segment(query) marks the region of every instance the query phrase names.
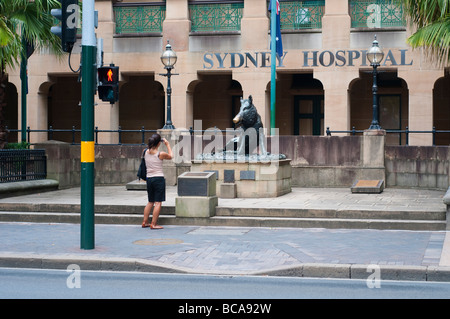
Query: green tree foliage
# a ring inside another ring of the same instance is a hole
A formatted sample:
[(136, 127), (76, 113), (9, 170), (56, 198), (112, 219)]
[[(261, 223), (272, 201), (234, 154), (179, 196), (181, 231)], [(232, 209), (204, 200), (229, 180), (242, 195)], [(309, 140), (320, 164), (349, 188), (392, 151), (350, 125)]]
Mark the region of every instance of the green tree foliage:
[(440, 64), (447, 65), (450, 63), (450, 0), (400, 0), (403, 4), (412, 24), (418, 29), (407, 39), (408, 43), (414, 48), (423, 47), (431, 58), (438, 61)]

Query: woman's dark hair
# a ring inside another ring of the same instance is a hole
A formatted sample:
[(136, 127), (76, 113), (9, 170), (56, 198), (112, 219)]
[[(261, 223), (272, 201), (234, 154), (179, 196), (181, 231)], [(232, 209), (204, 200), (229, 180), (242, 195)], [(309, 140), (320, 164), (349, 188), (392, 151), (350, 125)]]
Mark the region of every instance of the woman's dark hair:
[(159, 134), (155, 133), (148, 139), (148, 148), (150, 149), (157, 146), (160, 142), (161, 140), (161, 136)]

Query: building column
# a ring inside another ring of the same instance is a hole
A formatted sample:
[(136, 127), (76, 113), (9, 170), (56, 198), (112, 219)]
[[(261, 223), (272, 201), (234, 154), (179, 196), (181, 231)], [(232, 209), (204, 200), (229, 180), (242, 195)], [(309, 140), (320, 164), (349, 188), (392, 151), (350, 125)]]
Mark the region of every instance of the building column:
[(351, 21), (348, 10), (349, 9), (348, 0), (325, 0), (325, 13), (322, 19), (322, 44), (323, 48), (332, 49), (350, 48), (350, 31)]
[(104, 63), (105, 65), (109, 65), (112, 61), (113, 46), (115, 30), (116, 23), (115, 22), (113, 8), (113, 1), (96, 1), (95, 8), (98, 12), (98, 21), (99, 19), (98, 27), (96, 30), (96, 36), (103, 39)]
[[(402, 78), (407, 82), (409, 94), (409, 111), (408, 128), (412, 131), (432, 131), (433, 125), (433, 90), (436, 80), (443, 76), (442, 70), (430, 71), (421, 71), (417, 70), (411, 71), (403, 71), (399, 70), (398, 77)], [(421, 146), (432, 145), (432, 133), (413, 133), (409, 135), (409, 145), (416, 145)]]
[(243, 16), (241, 22), (241, 26), (242, 50), (258, 50), (262, 48), (266, 48), (268, 46), (269, 36), (268, 32), (269, 28), (269, 20), (267, 10), (267, 0), (245, 0), (244, 5)]
[[(103, 65), (106, 66), (113, 62), (113, 45), (115, 30), (115, 21), (112, 1), (96, 1), (95, 8), (98, 12), (99, 25), (96, 30), (97, 38), (103, 38), (103, 50), (104, 54), (103, 59)], [(114, 104), (100, 100), (97, 93), (95, 96), (95, 104), (94, 113), (95, 125), (100, 130), (118, 130), (119, 122), (119, 101)], [(117, 144), (119, 140), (117, 133), (98, 133), (98, 144)]]
[(348, 91), (351, 81), (359, 77), (358, 70), (339, 70), (339, 81), (336, 80), (336, 72), (335, 68), (330, 70), (320, 70), (314, 72), (314, 78), (319, 80), (322, 82), (324, 91), (324, 133), (329, 126), (331, 131), (340, 130), (350, 130), (350, 104)]
[[(358, 77), (358, 71), (347, 70), (337, 67), (330, 67), (332, 68), (320, 69), (314, 72), (314, 77), (322, 82), (324, 91), (324, 133), (329, 126), (331, 130), (350, 130), (350, 104), (348, 98), (348, 90), (349, 84), (353, 79)], [(322, 48), (329, 50), (347, 48), (350, 46), (350, 31), (351, 21), (348, 10), (348, 0), (325, 0), (325, 13), (322, 19)], [(339, 72), (339, 81), (336, 81), (336, 73)]]
[(169, 40), (173, 50), (177, 52), (189, 50), (189, 33), (191, 28), (191, 24), (189, 16), (188, 0), (166, 0), (166, 15), (165, 19), (163, 23), (163, 41), (164, 47)]
[[(26, 127), (30, 126), (31, 130), (48, 130), (48, 113), (47, 92), (40, 92), (40, 82), (37, 76), (33, 77), (29, 76), (28, 81), (27, 108), (26, 106), (27, 118)], [(48, 137), (47, 132), (35, 132), (30, 134), (30, 143), (36, 143), (46, 141)], [(18, 128), (21, 129), (21, 95), (20, 86), (18, 86), (18, 122)]]
[[(95, 126), (100, 130), (118, 130), (119, 124), (119, 114), (120, 100), (113, 104), (98, 99), (98, 95), (95, 95), (95, 101), (96, 105), (94, 109), (95, 113)], [(113, 132), (98, 133), (98, 144), (118, 144), (119, 141), (118, 134), (119, 133)]]

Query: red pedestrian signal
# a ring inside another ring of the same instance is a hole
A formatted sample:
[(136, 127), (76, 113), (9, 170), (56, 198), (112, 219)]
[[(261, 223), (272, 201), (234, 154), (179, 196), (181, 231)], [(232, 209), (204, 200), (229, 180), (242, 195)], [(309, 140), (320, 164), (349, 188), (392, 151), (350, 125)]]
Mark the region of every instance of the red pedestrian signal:
[(113, 81), (112, 74), (113, 76), (113, 72), (110, 68), (107, 73), (107, 80), (112, 82)]
[(108, 101), (112, 104), (119, 100), (119, 67), (115, 66), (112, 64), (109, 66), (98, 67), (98, 90), (99, 98), (103, 101)]

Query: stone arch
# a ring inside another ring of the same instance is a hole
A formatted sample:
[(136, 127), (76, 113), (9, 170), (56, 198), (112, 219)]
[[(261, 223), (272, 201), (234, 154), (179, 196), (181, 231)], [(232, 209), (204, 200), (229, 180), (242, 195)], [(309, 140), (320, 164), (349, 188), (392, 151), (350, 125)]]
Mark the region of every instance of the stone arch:
[[(39, 140), (51, 139), (71, 143), (80, 143), (81, 139), (81, 132), (75, 132), (74, 138), (71, 129), (81, 130), (81, 83), (78, 79), (78, 74), (68, 73), (62, 73), (49, 75), (50, 81), (42, 83), (38, 90), (41, 94), (41, 99), (47, 99), (47, 128), (51, 127), (55, 130), (68, 130), (64, 132), (49, 132), (47, 138), (41, 137), (35, 137)], [(45, 111), (45, 106), (39, 109)]]
[[(281, 72), (277, 74), (276, 97), (276, 122), (275, 127), (279, 128), (279, 135), (324, 135), (323, 121), (324, 115), (324, 87), (321, 81), (315, 78), (313, 72)], [(270, 81), (267, 86), (269, 109), (270, 107)]]
[(18, 94), (16, 86), (12, 82), (7, 82), (6, 91), (5, 89), (6, 104), (3, 109), (3, 117), (5, 121), (4, 124), (8, 129), (9, 131), (7, 134), (7, 143), (13, 143), (20, 141), (20, 132), (15, 131), (20, 128), (18, 109), (19, 109), (18, 100)]
[[(130, 75), (126, 77), (126, 81), (120, 84), (119, 103), (119, 125), (122, 130), (140, 130), (143, 126), (145, 130), (157, 130), (163, 128), (165, 121), (165, 93), (162, 84), (154, 79), (154, 74), (150, 75)], [(142, 140), (142, 134), (139, 132), (123, 132), (121, 143), (140, 144)], [(144, 139), (145, 142), (152, 133), (147, 133)]]
[[(449, 92), (450, 84), (450, 68), (445, 69), (445, 75), (437, 80), (436, 81), (433, 88), (433, 125), (436, 130), (450, 130), (450, 90)], [(440, 133), (435, 135), (435, 145), (450, 145), (450, 133)]]
[(198, 81), (190, 82), (188, 89), (192, 94), (192, 112), (194, 120), (202, 120), (202, 130), (214, 127), (223, 130), (233, 127), (232, 119), (239, 107), (239, 99), (242, 95), (242, 85), (237, 81), (232, 79), (231, 71), (226, 73), (203, 73), (198, 75)]

